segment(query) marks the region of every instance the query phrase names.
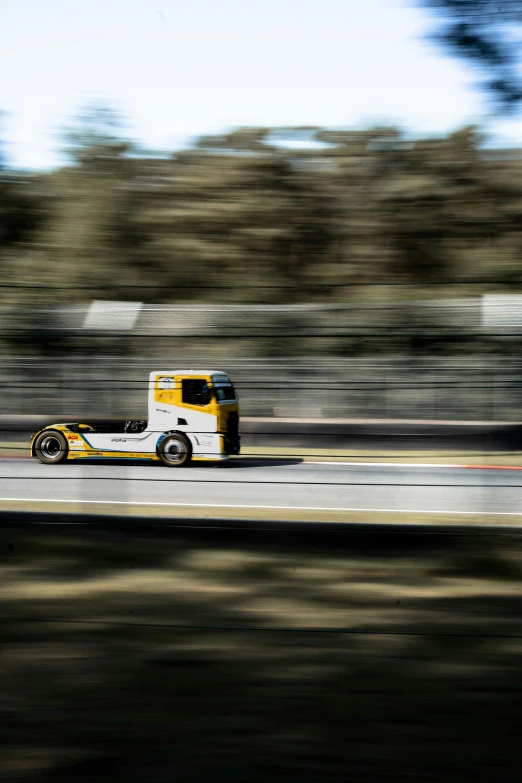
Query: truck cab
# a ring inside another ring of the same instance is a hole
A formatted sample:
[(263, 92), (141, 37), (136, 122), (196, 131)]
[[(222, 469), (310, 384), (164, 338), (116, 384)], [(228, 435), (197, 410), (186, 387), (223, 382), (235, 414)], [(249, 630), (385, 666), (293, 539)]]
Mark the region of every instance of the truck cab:
[(94, 426), (79, 423), (51, 425), (35, 434), (31, 443), (31, 454), (47, 464), (57, 463), (67, 459), (124, 459), (158, 461), (171, 467), (180, 467), (194, 460), (222, 461), (240, 453), (239, 404), (236, 391), (228, 375), (221, 371), (188, 371), (166, 370), (150, 372), (148, 384), (148, 419), (127, 421), (122, 431), (100, 432)]

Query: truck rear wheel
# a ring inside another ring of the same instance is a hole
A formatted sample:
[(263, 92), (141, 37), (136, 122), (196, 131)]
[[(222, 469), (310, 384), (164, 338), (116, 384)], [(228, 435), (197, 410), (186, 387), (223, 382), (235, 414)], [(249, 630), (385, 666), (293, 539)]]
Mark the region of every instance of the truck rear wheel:
[(158, 450), (158, 454), (162, 462), (169, 467), (181, 467), (186, 465), (190, 462), (191, 456), (191, 450), (190, 443), (184, 435), (178, 433), (169, 435), (162, 440)]
[(37, 438), (34, 448), (35, 454), (42, 463), (47, 464), (57, 464), (62, 462), (67, 458), (68, 446), (66, 439), (60, 432), (47, 430), (41, 433)]

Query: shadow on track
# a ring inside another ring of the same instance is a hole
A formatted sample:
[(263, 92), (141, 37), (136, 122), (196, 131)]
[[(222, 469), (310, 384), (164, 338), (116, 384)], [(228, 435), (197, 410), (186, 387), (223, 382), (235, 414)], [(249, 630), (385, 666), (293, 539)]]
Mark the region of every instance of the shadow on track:
[[(213, 468), (226, 469), (272, 467), (282, 467), (300, 464), (304, 461), (300, 458), (276, 458), (266, 457), (244, 458), (238, 457), (225, 462), (199, 461), (190, 462), (183, 470), (190, 469), (200, 469), (207, 470)], [(139, 466), (144, 467), (149, 466), (159, 468), (168, 467), (159, 462), (145, 459), (137, 459), (117, 458), (113, 459), (107, 458), (85, 458), (75, 461), (63, 461), (62, 466), (75, 464), (115, 466), (113, 465), (126, 466)], [(174, 469), (169, 467), (170, 470)]]
[[(251, 457), (238, 457), (226, 462), (218, 463), (217, 467), (230, 469), (243, 468), (276, 467), (283, 467), (301, 464), (304, 460), (300, 458)], [(204, 465), (204, 463), (194, 463), (197, 464)]]

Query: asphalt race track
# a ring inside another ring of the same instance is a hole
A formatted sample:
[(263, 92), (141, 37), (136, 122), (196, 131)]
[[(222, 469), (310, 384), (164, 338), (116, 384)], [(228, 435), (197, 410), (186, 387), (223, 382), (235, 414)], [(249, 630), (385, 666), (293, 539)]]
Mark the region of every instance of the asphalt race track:
[(229, 508), (342, 510), (435, 513), (522, 515), (522, 470), (492, 469), (471, 469), (430, 465), (398, 465), (311, 463), (294, 460), (265, 460), (244, 458), (217, 466), (201, 464), (182, 469), (172, 469), (157, 465), (76, 463), (54, 466), (44, 465), (35, 460), (4, 459), (0, 463), (0, 501), (42, 501), (42, 511), (47, 501), (70, 501), (82, 503), (153, 504), (183, 508), (196, 507)]

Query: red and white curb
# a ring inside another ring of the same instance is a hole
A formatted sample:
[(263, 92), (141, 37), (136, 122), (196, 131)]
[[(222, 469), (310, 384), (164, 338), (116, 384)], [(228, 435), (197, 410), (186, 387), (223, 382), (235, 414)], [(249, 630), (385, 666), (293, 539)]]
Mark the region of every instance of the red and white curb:
[(461, 469), (492, 470), (522, 470), (522, 466), (516, 466), (494, 465), (442, 463), (432, 463), (384, 462), (327, 461), (312, 461), (304, 460), (299, 464), (304, 465), (331, 465), (367, 467), (408, 468), (452, 469), (456, 468)]

